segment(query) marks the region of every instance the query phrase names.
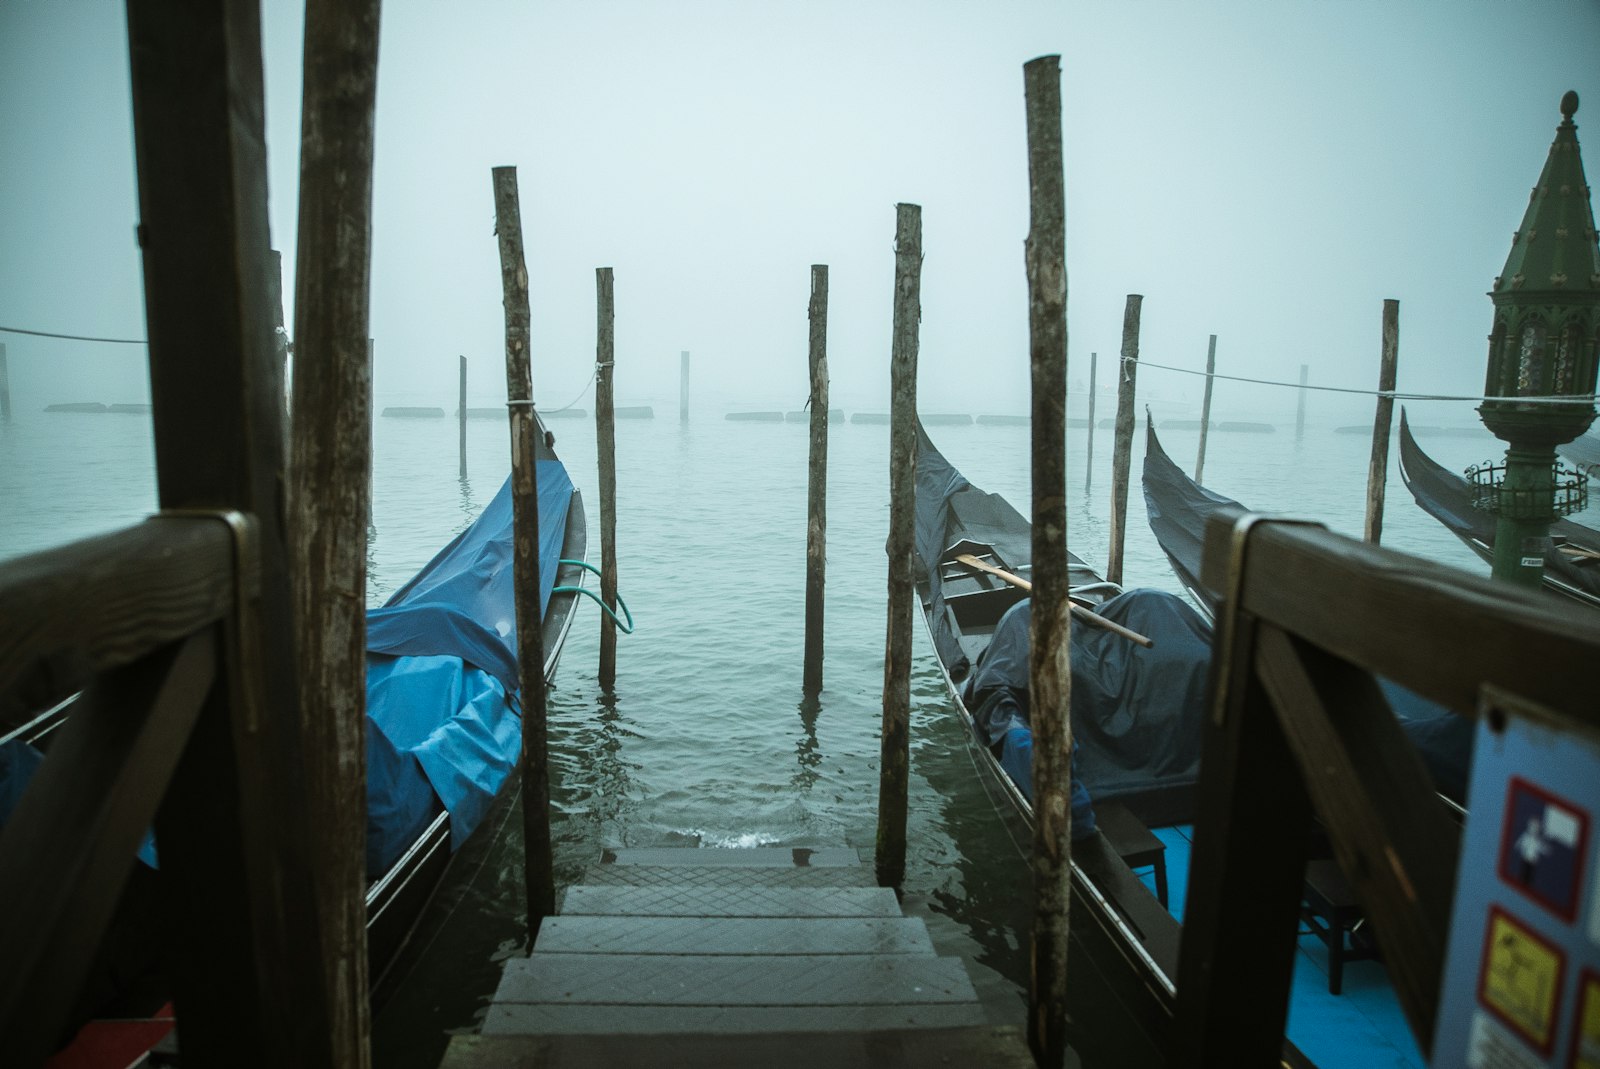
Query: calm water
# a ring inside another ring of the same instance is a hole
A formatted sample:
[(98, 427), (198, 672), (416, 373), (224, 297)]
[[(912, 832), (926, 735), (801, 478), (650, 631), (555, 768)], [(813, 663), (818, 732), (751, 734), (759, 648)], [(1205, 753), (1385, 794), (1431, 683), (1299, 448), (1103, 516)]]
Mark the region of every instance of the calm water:
[[(875, 834), (887, 519), (887, 427), (835, 424), (830, 449), (826, 688), (816, 704), (801, 701), (807, 427), (728, 422), (712, 411), (680, 427), (675, 404), (656, 406), (668, 418), (618, 423), (618, 559), (622, 591), (639, 629), (620, 643), (615, 699), (604, 697), (594, 682), (600, 617), (584, 609), (568, 643), (550, 702), (559, 880), (570, 881), (607, 846), (849, 844), (870, 858)], [(986, 801), (920, 626), (912, 683), (912, 767), (907, 892), (945, 952), (966, 954), (993, 1015), (1021, 1022), (1026, 974), (1026, 864)], [(0, 433), (0, 559), (138, 521), (155, 500), (149, 416), (20, 412)], [(370, 594), (374, 605), (411, 575), (495, 493), (509, 468), (504, 423), (478, 420), (469, 425), (469, 479), (458, 477), (455, 422), (377, 419)], [(499, 877), (493, 894), (467, 902), (428, 960), (440, 983), (407, 991), (378, 1019), (379, 1064), (435, 1064), (445, 1031), (471, 1028), (498, 976), (497, 961), (519, 950), (520, 862), (504, 855), (473, 859)], [(1360, 534), (1368, 440), (1312, 425), (1297, 443), (1290, 415), (1273, 435), (1213, 433), (1208, 449), (1207, 484), (1257, 508), (1318, 517), (1338, 531)], [(973, 481), (1022, 505), (1028, 500), (1028, 428), (934, 427), (941, 450)], [(1105, 561), (1111, 432), (1097, 431), (1094, 488), (1085, 491), (1083, 435), (1069, 436), (1072, 548), (1090, 562)], [(1392, 470), (1385, 544), (1483, 574), (1485, 567), (1414, 503)], [(1143, 435), (1136, 444), (1125, 573), (1135, 582), (1178, 590), (1145, 521), (1137, 480)], [(599, 556), (593, 423), (551, 422), (575, 483), (586, 492), (593, 560)], [(1477, 439), (1424, 438), (1424, 447), (1452, 469), (1500, 453), (1486, 433)], [(1192, 467), (1197, 433), (1169, 431), (1162, 440), (1179, 464)], [(1423, 411), (1416, 423), (1460, 422), (1462, 412)]]

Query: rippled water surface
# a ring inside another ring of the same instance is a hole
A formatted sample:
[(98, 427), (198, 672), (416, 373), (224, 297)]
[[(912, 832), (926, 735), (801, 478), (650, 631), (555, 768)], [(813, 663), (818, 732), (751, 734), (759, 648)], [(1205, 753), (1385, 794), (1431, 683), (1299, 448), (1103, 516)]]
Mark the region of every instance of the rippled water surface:
[[(829, 468), (826, 685), (817, 703), (801, 700), (807, 431), (803, 424), (730, 423), (713, 412), (682, 426), (673, 418), (618, 423), (618, 572), (639, 630), (620, 642), (616, 695), (605, 697), (594, 682), (600, 617), (584, 608), (566, 648), (550, 703), (558, 879), (570, 881), (607, 846), (848, 844), (870, 859), (875, 837), (887, 521), (887, 427), (839, 423), (833, 427)], [(913, 677), (908, 902), (926, 917), (944, 952), (966, 954), (992, 1012), (1020, 1022), (1026, 981), (1026, 864), (985, 798), (924, 633), (917, 627)], [(149, 416), (21, 412), (0, 430), (0, 558), (137, 521), (154, 507)], [(380, 419), (375, 422), (374, 497), (369, 593), (374, 605), (405, 580), (490, 500), (509, 469), (505, 427), (498, 420), (469, 423), (469, 478), (459, 478), (455, 421)], [(1318, 517), (1345, 533), (1359, 533), (1364, 505), (1368, 438), (1313, 425), (1298, 442), (1290, 418), (1272, 435), (1213, 433), (1206, 466), (1207, 484), (1256, 508)], [(458, 931), (438, 937), (439, 984), (407, 993), (379, 1018), (379, 1064), (434, 1063), (445, 1031), (472, 1028), (497, 977), (496, 961), (519, 948), (520, 862), (509, 853), (473, 860), (499, 873), (499, 895), (465, 904)], [(1028, 496), (1027, 427), (934, 427), (934, 439), (970, 480), (1025, 507)], [(1111, 431), (1097, 432), (1094, 488), (1085, 489), (1083, 430), (1069, 436), (1071, 547), (1089, 562), (1105, 560)], [(1392, 471), (1385, 543), (1484, 575), (1485, 567), (1413, 502)], [(1145, 520), (1137, 483), (1143, 436), (1136, 444), (1125, 573), (1133, 582), (1178, 590)], [(556, 419), (557, 448), (586, 497), (593, 561), (599, 556), (593, 423)], [(1424, 447), (1453, 469), (1500, 452), (1486, 433), (1478, 438), (1424, 439)], [(1162, 439), (1179, 464), (1192, 467), (1197, 433), (1171, 430)]]

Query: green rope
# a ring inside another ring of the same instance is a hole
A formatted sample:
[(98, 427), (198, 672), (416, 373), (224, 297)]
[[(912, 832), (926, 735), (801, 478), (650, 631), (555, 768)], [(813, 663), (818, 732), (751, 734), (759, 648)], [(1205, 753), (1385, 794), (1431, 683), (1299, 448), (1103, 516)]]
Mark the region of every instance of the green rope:
[[(626, 618), (626, 623), (594, 592), (583, 586), (558, 586), (551, 589), (552, 594), (563, 593), (582, 594), (592, 599), (613, 621), (623, 634), (630, 635), (634, 632), (634, 621), (624, 599), (618, 593), (617, 604)], [(584, 569), (598, 576), (601, 574), (599, 569), (586, 561), (569, 559), (559, 559), (558, 564), (573, 565)]]

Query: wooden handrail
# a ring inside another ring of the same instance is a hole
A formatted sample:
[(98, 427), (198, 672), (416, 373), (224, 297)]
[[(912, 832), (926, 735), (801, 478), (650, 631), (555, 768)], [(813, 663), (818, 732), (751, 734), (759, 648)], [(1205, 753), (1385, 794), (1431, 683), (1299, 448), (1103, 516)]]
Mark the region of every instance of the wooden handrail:
[[(228, 525), (213, 517), (185, 515), (153, 518), (136, 526), (0, 563), (0, 732), (19, 725), (28, 714), (58, 701), (86, 685), (95, 673), (123, 666), (225, 617), (236, 601), (235, 542)], [(251, 574), (255, 566), (252, 552), (245, 547), (244, 570)]]

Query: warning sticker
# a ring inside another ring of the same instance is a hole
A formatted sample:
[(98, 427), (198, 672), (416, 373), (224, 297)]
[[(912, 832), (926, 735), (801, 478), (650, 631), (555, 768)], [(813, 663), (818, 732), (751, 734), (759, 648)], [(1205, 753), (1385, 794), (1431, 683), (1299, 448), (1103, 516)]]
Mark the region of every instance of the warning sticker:
[(1509, 782), (1497, 869), (1501, 878), (1569, 923), (1576, 918), (1580, 882), (1587, 845), (1589, 816), (1575, 805), (1514, 775)]
[(1548, 1056), (1552, 1049), (1564, 966), (1564, 957), (1561, 951), (1499, 907), (1492, 907), (1483, 950), (1478, 996), (1479, 1002), (1544, 1056)]
[(1535, 1055), (1520, 1041), (1492, 1019), (1489, 1014), (1479, 1011), (1474, 1014), (1466, 1055), (1466, 1069), (1547, 1069), (1548, 1063)]
[(1571, 1069), (1600, 1069), (1600, 974), (1586, 969), (1579, 984), (1572, 1054), (1570, 1060)]

